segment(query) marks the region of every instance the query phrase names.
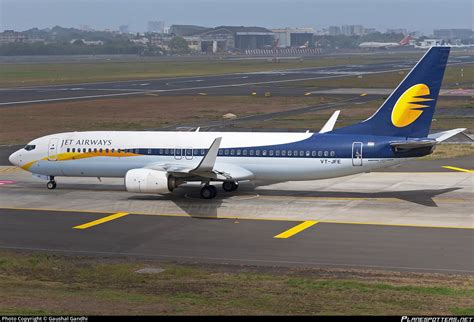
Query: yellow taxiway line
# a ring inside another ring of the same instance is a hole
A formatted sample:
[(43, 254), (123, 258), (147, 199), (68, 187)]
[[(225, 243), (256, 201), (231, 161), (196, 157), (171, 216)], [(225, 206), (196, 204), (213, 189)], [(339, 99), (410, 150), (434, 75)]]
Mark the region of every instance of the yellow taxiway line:
[(306, 221), (298, 225), (275, 236), (274, 237), (274, 238), (285, 239), (290, 237), (314, 225), (318, 223), (317, 221)]
[[(201, 215), (195, 216), (184, 213), (148, 213), (145, 212), (141, 213), (125, 213), (128, 215), (154, 216), (163, 217), (203, 218), (214, 219), (250, 220), (269, 221), (300, 222), (305, 219), (300, 219), (284, 217), (279, 218), (277, 217), (244, 217), (220, 215), (218, 217)], [(312, 221), (318, 223), (338, 224), (355, 225), (391, 226), (396, 227), (432, 228), (449, 229), (467, 229), (474, 230), (474, 226), (453, 226), (443, 225), (415, 224), (392, 223), (384, 222), (345, 221), (327, 220)], [(45, 211), (54, 212), (77, 213), (109, 214), (110, 212), (98, 210), (82, 210), (42, 208), (18, 207), (0, 207), (0, 209), (13, 210)], [(310, 221), (309, 219), (304, 222)]]
[(461, 168), (450, 166), (441, 166), (444, 168), (456, 171), (472, 173), (474, 173), (474, 170), (472, 170)]
[(117, 214), (110, 215), (93, 221), (80, 225), (73, 227), (75, 229), (85, 229), (107, 222), (123, 217), (129, 214), (130, 213), (115, 213)]

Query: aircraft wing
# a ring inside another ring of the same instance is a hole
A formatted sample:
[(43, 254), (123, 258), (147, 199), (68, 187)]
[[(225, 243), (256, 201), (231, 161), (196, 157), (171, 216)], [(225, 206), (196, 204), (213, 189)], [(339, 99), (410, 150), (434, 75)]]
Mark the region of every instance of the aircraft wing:
[(237, 165), (220, 162), (216, 163), (217, 155), (222, 138), (220, 137), (214, 140), (207, 152), (197, 166), (191, 167), (183, 163), (152, 163), (145, 168), (162, 171), (165, 171), (177, 177), (198, 179), (203, 178), (222, 181), (227, 180), (244, 180), (253, 178), (253, 173), (242, 167)]

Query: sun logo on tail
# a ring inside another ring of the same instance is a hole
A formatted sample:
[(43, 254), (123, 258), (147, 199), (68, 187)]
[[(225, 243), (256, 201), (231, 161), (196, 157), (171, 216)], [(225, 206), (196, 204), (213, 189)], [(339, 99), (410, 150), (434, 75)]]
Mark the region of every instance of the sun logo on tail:
[(429, 87), (425, 84), (416, 84), (408, 89), (400, 96), (395, 105), (392, 111), (391, 118), (392, 124), (397, 127), (404, 127), (411, 124), (419, 118), (423, 112), (424, 108), (428, 107), (430, 106), (423, 103), (434, 100), (430, 98), (429, 99), (430, 91)]

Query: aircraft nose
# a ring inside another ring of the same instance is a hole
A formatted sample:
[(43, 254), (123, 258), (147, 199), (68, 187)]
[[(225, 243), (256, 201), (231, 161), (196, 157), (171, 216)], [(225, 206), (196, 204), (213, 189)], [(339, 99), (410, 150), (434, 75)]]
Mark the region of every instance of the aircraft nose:
[(18, 164), (18, 151), (17, 151), (13, 153), (9, 156), (9, 162), (14, 165), (17, 166)]

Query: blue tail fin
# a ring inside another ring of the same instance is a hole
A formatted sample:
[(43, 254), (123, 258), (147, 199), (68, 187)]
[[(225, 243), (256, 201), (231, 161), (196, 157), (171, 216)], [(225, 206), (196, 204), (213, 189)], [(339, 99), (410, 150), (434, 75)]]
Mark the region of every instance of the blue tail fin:
[(425, 137), (428, 135), (444, 73), (448, 58), (450, 49), (449, 47), (431, 47), (377, 111), (369, 119), (357, 124), (335, 130), (334, 133), (378, 135), (389, 136), (412, 137)]

